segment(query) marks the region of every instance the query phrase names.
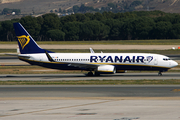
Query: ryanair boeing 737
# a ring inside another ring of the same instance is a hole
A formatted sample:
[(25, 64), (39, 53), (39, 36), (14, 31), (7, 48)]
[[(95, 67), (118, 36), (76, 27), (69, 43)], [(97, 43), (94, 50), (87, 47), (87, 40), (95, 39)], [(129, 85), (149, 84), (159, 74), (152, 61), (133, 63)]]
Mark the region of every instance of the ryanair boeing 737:
[(87, 53), (56, 53), (40, 48), (34, 40), (30, 35), (20, 23), (13, 23), (20, 51), (18, 58), (23, 61), (27, 62), (32, 65), (38, 65), (43, 67), (56, 69), (63, 70), (82, 70), (89, 71), (88, 74), (89, 76), (96, 75), (112, 73), (111, 74), (122, 72), (128, 70), (141, 70), (159, 71), (158, 75), (162, 75), (162, 72), (164, 72), (171, 68), (172, 68), (178, 65), (175, 61), (169, 59), (169, 57), (162, 55), (157, 54), (135, 53), (93, 53), (95, 52)]

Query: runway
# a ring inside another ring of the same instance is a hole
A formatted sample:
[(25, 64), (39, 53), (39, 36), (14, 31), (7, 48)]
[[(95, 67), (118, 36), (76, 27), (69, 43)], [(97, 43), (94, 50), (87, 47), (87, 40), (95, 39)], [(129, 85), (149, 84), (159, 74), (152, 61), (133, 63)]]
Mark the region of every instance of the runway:
[(161, 120), (165, 119), (178, 120), (180, 119), (179, 110), (180, 112), (180, 85), (173, 86), (169, 85), (163, 86), (141, 86), (137, 85), (131, 86), (124, 86), (120, 85), (116, 86), (110, 85), (105, 85), (98, 86), (94, 85), (86, 86), (82, 85), (74, 86), (67, 86), (62, 85), (54, 86), (36, 86), (38, 85), (32, 86), (14, 86), (8, 85), (10, 86), (0, 86), (0, 107), (1, 105), (0, 114), (0, 119), (3, 120), (25, 120), (23, 119), (30, 120), (34, 119), (53, 120), (83, 120), (87, 119), (92, 120), (132, 120), (136, 119), (141, 120)]
[(106, 75), (106, 74), (98, 76), (86, 76), (86, 75), (82, 73), (83, 74), (0, 74), (0, 77), (1, 81), (6, 81), (10, 80), (15, 81), (51, 81), (68, 80), (159, 80), (180, 79), (180, 74), (177, 72), (164, 72), (162, 76), (158, 76), (158, 71), (156, 74), (156, 72), (154, 73), (119, 73)]

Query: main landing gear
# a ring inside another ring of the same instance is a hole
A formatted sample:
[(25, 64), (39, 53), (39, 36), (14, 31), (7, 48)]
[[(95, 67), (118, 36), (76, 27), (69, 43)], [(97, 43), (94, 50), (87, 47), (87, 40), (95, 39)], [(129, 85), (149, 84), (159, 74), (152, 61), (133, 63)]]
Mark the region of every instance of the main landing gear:
[(92, 71), (91, 71), (87, 73), (87, 76), (94, 76), (92, 75), (96, 76), (100, 76), (101, 75), (97, 72), (94, 73), (94, 75)]
[(159, 71), (158, 74), (158, 76), (162, 76), (162, 71)]
[(93, 72), (91, 71), (87, 73), (87, 76), (93, 76)]

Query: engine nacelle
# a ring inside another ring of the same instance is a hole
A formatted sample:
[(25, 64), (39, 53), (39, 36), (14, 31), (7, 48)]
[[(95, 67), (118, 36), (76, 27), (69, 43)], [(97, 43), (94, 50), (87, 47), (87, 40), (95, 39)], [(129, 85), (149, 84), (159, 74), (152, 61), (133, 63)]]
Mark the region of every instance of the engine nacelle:
[(116, 69), (115, 66), (109, 65), (101, 65), (100, 67), (99, 65), (96, 71), (96, 72), (106, 74), (112, 74), (116, 73)]

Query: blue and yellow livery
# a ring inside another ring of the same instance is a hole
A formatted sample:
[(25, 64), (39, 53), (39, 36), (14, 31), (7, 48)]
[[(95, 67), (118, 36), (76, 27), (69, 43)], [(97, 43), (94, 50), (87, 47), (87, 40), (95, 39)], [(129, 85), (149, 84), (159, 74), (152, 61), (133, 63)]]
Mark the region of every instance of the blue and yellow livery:
[[(40, 48), (31, 36), (24, 28), (20, 23), (14, 23), (13, 25), (14, 27), (17, 39), (21, 55), (22, 54), (26, 54), (39, 53), (44, 53), (44, 50)], [(51, 53), (53, 52), (48, 51)]]

